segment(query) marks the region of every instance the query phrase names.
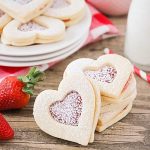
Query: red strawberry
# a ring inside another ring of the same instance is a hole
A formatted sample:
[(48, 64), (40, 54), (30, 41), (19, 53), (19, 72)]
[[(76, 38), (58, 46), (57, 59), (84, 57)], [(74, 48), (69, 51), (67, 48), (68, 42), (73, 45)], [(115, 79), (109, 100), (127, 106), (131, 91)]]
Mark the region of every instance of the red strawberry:
[(13, 138), (14, 136), (14, 131), (13, 130), (5, 119), (2, 115), (1, 113), (0, 115), (0, 140), (9, 140)]
[(41, 80), (41, 76), (43, 73), (38, 70), (34, 67), (35, 68), (32, 68), (28, 75), (24, 76), (16, 77), (18, 76), (9, 76), (2, 80), (2, 81), (0, 84), (0, 111), (2, 110), (15, 109), (19, 109), (25, 107), (28, 103), (30, 99), (30, 97), (33, 93), (32, 89), (33, 90), (36, 83)]

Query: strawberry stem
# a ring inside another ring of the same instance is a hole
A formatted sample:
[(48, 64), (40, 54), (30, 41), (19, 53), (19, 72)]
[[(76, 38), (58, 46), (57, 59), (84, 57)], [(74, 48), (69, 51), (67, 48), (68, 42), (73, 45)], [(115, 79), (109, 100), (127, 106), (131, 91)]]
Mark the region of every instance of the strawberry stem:
[(32, 67), (28, 74), (25, 76), (19, 76), (18, 79), (25, 84), (24, 88), (22, 89), (23, 91), (24, 92), (30, 95), (33, 95), (33, 91), (34, 87), (38, 82), (43, 80), (43, 77), (44, 73), (40, 71), (40, 70), (35, 67)]

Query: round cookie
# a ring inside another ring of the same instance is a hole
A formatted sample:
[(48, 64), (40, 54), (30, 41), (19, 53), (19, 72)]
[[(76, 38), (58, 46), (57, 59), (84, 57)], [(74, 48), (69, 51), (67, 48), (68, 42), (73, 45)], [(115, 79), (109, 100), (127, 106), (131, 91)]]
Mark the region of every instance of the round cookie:
[(40, 16), (27, 23), (23, 24), (16, 20), (14, 20), (7, 24), (3, 30), (2, 37), (2, 43), (9, 45), (20, 46), (24, 46), (33, 44), (38, 43), (49, 43), (58, 41), (63, 39), (65, 34), (65, 27), (64, 23), (60, 20), (44, 16)]

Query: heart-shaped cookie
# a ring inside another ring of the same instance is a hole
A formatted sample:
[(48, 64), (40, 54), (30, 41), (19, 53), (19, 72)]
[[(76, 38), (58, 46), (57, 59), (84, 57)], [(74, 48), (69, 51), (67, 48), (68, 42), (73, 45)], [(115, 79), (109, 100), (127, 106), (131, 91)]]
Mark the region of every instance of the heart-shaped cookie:
[(110, 55), (105, 55), (101, 56), (98, 60), (87, 59), (85, 58), (76, 60), (68, 65), (65, 71), (64, 76), (64, 77), (71, 74), (76, 73), (74, 72), (81, 74), (85, 76), (92, 82), (97, 82), (100, 87), (101, 91), (101, 94), (108, 97), (114, 98), (118, 99), (121, 94), (130, 76), (133, 72), (133, 67), (129, 61), (125, 58), (121, 56), (114, 54)]
[(90, 140), (91, 135), (93, 128), (93, 122), (95, 107), (95, 94), (92, 86), (88, 80), (85, 77), (81, 76), (83, 77), (76, 75), (78, 76), (68, 76), (67, 78), (63, 79), (59, 86), (58, 91), (52, 90), (47, 90), (39, 94), (35, 101), (34, 108), (33, 112), (35, 120), (38, 126), (45, 132), (55, 137), (59, 138), (78, 143), (82, 145), (87, 145)]
[(102, 113), (100, 114), (99, 118), (98, 125), (105, 126), (103, 125), (107, 124), (107, 122), (111, 121), (111, 120), (126, 108), (132, 101), (132, 99), (130, 103), (129, 101), (126, 105), (123, 105), (119, 107), (118, 108), (108, 112)]
[(6, 14), (6, 13), (1, 10), (0, 11), (0, 33), (1, 33), (5, 25), (10, 22), (12, 18)]
[(102, 96), (102, 100), (109, 103), (123, 103), (124, 101), (124, 99), (128, 98), (128, 97), (137, 91), (136, 86), (136, 81), (134, 75), (132, 74), (126, 84), (120, 96), (116, 99), (110, 97), (104, 96)]
[(127, 106), (127, 104), (128, 104), (134, 101), (136, 97), (137, 93), (136, 89), (134, 92), (133, 90), (133, 93), (124, 99), (120, 100), (122, 102), (118, 103), (110, 103), (112, 102), (102, 100), (101, 114), (113, 111), (113, 110), (117, 110), (122, 107)]
[(85, 9), (86, 5), (84, 0), (54, 0), (52, 6), (50, 6), (46, 12), (45, 11), (44, 15), (60, 19), (64, 21), (70, 21), (75, 19), (79, 17), (80, 17), (81, 14), (85, 13)]
[(116, 123), (120, 120), (122, 119), (131, 111), (132, 107), (132, 101), (127, 107), (122, 110), (119, 114), (114, 117), (112, 118), (114, 119), (112, 119), (103, 125), (102, 126), (100, 121), (100, 124), (97, 125), (96, 131), (101, 132), (108, 128), (109, 127)]
[(29, 21), (43, 13), (46, 9), (52, 5), (53, 0), (0, 0), (0, 9), (7, 13), (7, 14), (23, 23), (25, 23)]
[(58, 41), (63, 39), (65, 34), (65, 27), (64, 23), (60, 20), (51, 18), (44, 16), (40, 16), (27, 23), (23, 24), (16, 20), (14, 20), (7, 24), (3, 30), (2, 37), (2, 41), (4, 44), (18, 46), (23, 46), (30, 45), (36, 43), (49, 43)]
[(93, 121), (93, 127), (90, 139), (89, 143), (93, 143), (94, 139), (94, 135), (98, 120), (100, 115), (101, 109), (101, 100), (100, 91), (99, 93), (100, 89), (99, 87), (96, 83), (93, 87), (95, 95), (95, 109)]

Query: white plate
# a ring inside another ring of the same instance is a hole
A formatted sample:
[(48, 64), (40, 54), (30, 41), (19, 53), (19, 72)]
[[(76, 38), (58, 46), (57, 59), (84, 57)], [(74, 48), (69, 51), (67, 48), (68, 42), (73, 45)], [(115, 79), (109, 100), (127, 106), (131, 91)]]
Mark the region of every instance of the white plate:
[(1, 61), (0, 59), (0, 65), (3, 66), (18, 67), (22, 67), (33, 66), (52, 63), (60, 61), (66, 58), (74, 53), (80, 49), (83, 45), (87, 39), (88, 35), (76, 46), (76, 47), (71, 50), (68, 50), (70, 51), (56, 57), (54, 57), (38, 61), (34, 61), (22, 62), (6, 61)]
[(85, 38), (86, 36), (87, 38), (87, 34), (85, 35), (79, 40), (74, 44), (68, 47), (58, 51), (46, 54), (34, 56), (23, 56), (25, 57), (21, 56), (0, 56), (0, 60), (5, 61), (14, 61), (18, 62), (16, 61), (23, 62), (34, 61), (38, 61), (40, 60), (52, 58), (63, 54), (68, 52), (78, 46)]
[(32, 46), (21, 47), (7, 46), (1, 43), (0, 44), (0, 55), (11, 56), (29, 56), (45, 54), (52, 52), (54, 52), (65, 48), (75, 43), (89, 30), (91, 23), (91, 13), (88, 7), (87, 8), (87, 12), (84, 19), (80, 22), (77, 24), (72, 26), (67, 29), (65, 39), (59, 42), (47, 44), (32, 45)]

